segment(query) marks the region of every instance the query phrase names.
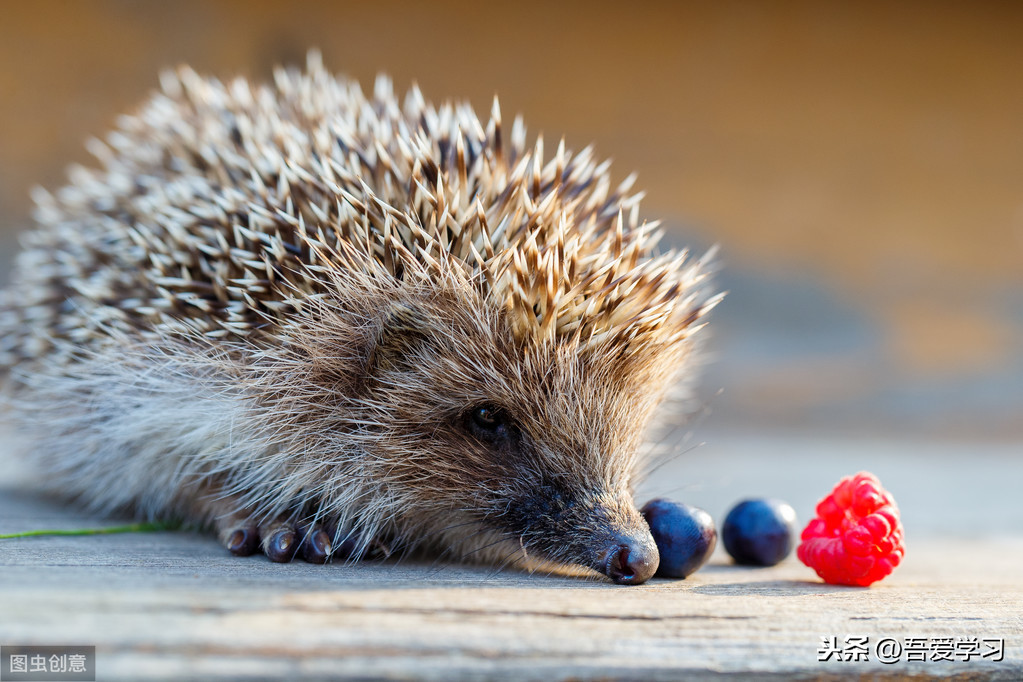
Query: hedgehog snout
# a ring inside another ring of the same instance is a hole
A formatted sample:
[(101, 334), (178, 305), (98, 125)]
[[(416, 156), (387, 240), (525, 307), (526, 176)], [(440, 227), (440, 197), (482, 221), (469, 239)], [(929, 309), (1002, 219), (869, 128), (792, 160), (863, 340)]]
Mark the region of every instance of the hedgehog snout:
[(603, 552), (604, 560), (604, 573), (614, 582), (618, 584), (635, 585), (644, 583), (653, 576), (659, 565), (659, 552), (649, 531), (645, 529), (641, 532), (617, 535), (611, 538)]

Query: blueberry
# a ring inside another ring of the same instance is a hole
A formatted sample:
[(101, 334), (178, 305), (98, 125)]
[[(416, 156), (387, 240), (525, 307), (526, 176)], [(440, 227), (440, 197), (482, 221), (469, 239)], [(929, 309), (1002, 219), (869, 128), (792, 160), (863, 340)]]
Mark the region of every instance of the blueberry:
[(660, 555), (660, 561), (656, 576), (670, 578), (684, 578), (699, 569), (710, 557), (716, 545), (717, 533), (712, 517), (702, 509), (664, 499), (655, 499), (647, 503), (641, 511), (649, 526)]
[(725, 548), (737, 563), (750, 565), (771, 566), (780, 562), (792, 551), (796, 532), (796, 513), (789, 504), (777, 499), (749, 499), (739, 502), (726, 516), (722, 529), (722, 537)]

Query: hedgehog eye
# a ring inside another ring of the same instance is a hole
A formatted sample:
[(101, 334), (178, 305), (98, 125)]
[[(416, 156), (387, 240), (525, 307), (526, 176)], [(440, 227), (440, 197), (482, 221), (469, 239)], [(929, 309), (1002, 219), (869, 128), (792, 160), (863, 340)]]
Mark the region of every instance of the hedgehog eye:
[(495, 410), (487, 405), (476, 409), (473, 413), (473, 418), (477, 425), (483, 428), (490, 428), (494, 426), (498, 420), (497, 414)]
[(469, 430), (479, 439), (493, 443), (507, 439), (511, 431), (510, 419), (504, 411), (494, 405), (484, 404), (471, 409), (468, 415), (468, 422)]

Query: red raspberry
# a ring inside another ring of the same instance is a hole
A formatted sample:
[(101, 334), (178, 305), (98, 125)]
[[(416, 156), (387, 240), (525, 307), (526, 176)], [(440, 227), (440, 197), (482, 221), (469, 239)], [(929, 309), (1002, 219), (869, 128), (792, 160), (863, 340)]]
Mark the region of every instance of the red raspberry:
[(853, 476), (843, 478), (828, 495), (819, 502), (816, 508), (817, 517), (810, 521), (802, 533), (797, 555), (804, 564), (814, 569), (826, 583), (865, 586), (887, 577), (900, 562), (905, 553), (904, 533), (896, 503), (874, 475), (867, 472), (861, 472)]

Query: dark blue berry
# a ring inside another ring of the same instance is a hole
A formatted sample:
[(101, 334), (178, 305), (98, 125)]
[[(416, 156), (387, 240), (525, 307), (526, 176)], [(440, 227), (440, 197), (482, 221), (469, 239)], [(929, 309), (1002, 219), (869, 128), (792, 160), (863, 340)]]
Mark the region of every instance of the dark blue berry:
[(737, 504), (726, 516), (722, 529), (722, 538), (726, 551), (732, 556), (736, 563), (750, 565), (771, 566), (780, 562), (791, 552), (795, 542), (796, 526), (796, 516), (792, 507), (783, 501), (772, 499), (748, 499)]
[(660, 561), (656, 576), (670, 578), (684, 578), (697, 570), (709, 559), (716, 545), (717, 533), (712, 517), (702, 509), (664, 499), (656, 499), (647, 503), (641, 511), (649, 526), (660, 555)]

